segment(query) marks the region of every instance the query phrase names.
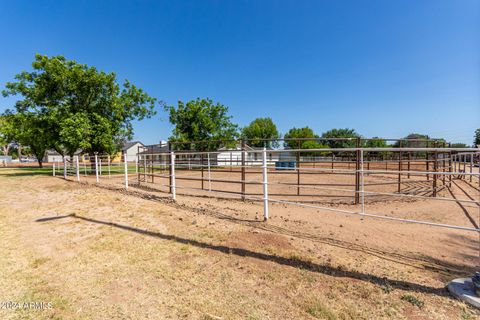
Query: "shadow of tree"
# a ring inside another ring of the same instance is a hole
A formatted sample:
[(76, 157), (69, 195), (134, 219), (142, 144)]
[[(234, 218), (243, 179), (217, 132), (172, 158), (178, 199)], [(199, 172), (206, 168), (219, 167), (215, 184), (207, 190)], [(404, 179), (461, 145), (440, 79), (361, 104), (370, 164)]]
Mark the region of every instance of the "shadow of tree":
[[(355, 251), (361, 253), (370, 255), (383, 260), (415, 268), (421, 270), (430, 270), (440, 277), (440, 281), (447, 281), (454, 277), (460, 277), (469, 276), (477, 271), (473, 266), (465, 264), (460, 264), (452, 263), (433, 257), (424, 254), (414, 253), (406, 253), (402, 254), (395, 251), (388, 251), (338, 239), (314, 234), (304, 231), (295, 230), (271, 224), (258, 220), (247, 219), (226, 214), (221, 212), (217, 209), (214, 210), (196, 206), (183, 204), (173, 201), (168, 193), (161, 192), (162, 196), (150, 193), (146, 193), (141, 191), (154, 192), (158, 192), (157, 189), (144, 186), (133, 185), (129, 190), (113, 185), (105, 185), (97, 184), (93, 185), (89, 183), (81, 182), (86, 187), (90, 187), (94, 186), (100, 188), (121, 193), (125, 195), (137, 197), (145, 200), (158, 202), (176, 209), (185, 210), (244, 225), (252, 228), (283, 235), (290, 236), (336, 247), (349, 251)], [(253, 203), (255, 201), (227, 198), (224, 200), (243, 202), (249, 202)], [(474, 256), (465, 256), (466, 259), (472, 260)], [(466, 236), (458, 236), (465, 239), (469, 240)]]
[(37, 219), (36, 222), (44, 222), (67, 218), (79, 219), (87, 222), (109, 226), (143, 235), (157, 238), (163, 240), (174, 241), (178, 243), (191, 245), (203, 249), (211, 250), (225, 254), (234, 255), (262, 260), (272, 262), (281, 265), (302, 269), (327, 275), (340, 278), (348, 278), (371, 283), (375, 285), (382, 286), (387, 285), (397, 289), (418, 292), (440, 296), (449, 297), (445, 288), (438, 288), (406, 281), (390, 279), (386, 277), (381, 277), (356, 271), (347, 270), (329, 265), (316, 263), (303, 260), (299, 258), (289, 258), (278, 255), (264, 253), (242, 248), (211, 244), (192, 239), (141, 229), (134, 227), (113, 222), (109, 222), (81, 216), (73, 214), (67, 215)]
[[(169, 197), (164, 197), (129, 189), (128, 191), (123, 188), (112, 186), (99, 185), (95, 185), (100, 188), (118, 192), (123, 194), (161, 203), (177, 209), (194, 212), (199, 214), (206, 215), (219, 219), (251, 227), (255, 229), (261, 230), (277, 234), (294, 237), (311, 241), (315, 243), (319, 243), (337, 247), (345, 250), (358, 252), (370, 255), (383, 260), (392, 262), (422, 270), (429, 270), (443, 277), (443, 280), (455, 277), (461, 277), (473, 274), (476, 270), (473, 266), (462, 264), (457, 264), (448, 262), (432, 257), (425, 255), (412, 253), (410, 254), (403, 254), (396, 252), (392, 252), (355, 243), (310, 233), (305, 231), (295, 230), (262, 222), (264, 221), (241, 218), (229, 215), (217, 210), (183, 204), (174, 201)], [(235, 201), (241, 201), (243, 200), (229, 199)], [(156, 191), (155, 189), (149, 191)]]

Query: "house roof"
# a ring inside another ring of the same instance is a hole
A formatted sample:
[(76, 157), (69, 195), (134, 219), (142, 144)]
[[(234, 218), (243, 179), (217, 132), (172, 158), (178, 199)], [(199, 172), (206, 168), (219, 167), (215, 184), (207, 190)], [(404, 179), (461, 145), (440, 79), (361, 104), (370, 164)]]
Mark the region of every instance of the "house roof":
[[(61, 154), (56, 151), (52, 149), (48, 149), (50, 150), (46, 150), (45, 155), (46, 156), (60, 156)], [(77, 155), (82, 153), (82, 150), (81, 149), (77, 149), (79, 150), (75, 151), (74, 155)]]
[(157, 145), (152, 145), (144, 146), (143, 150), (139, 153), (142, 154), (163, 153), (170, 151), (169, 150), (169, 148), (167, 144), (155, 144)]
[[(233, 148), (224, 147), (217, 149), (223, 151), (223, 150), (230, 151), (234, 150), (237, 151), (241, 151), (242, 149), (241, 145), (239, 144), (238, 144)], [(263, 147), (252, 147), (246, 144), (245, 145), (245, 151), (254, 150), (263, 150)], [(267, 151), (274, 150), (276, 149), (269, 147), (266, 148)]]
[(142, 142), (138, 141), (132, 141), (130, 142), (125, 142), (122, 148), (122, 151), (125, 151), (129, 149), (135, 145), (137, 144), (141, 144), (143, 147), (144, 145)]

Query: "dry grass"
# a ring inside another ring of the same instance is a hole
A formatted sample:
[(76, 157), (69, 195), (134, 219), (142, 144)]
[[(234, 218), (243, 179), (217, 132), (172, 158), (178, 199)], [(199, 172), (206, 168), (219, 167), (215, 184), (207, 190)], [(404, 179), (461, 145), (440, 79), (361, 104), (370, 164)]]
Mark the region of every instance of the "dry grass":
[[(459, 275), (457, 269), (471, 270), (471, 264), (459, 265), (453, 249), (448, 248), (441, 253), (445, 257), (442, 261), (427, 257), (430, 247), (405, 250), (402, 244), (395, 246), (395, 242), (408, 241), (409, 233), (400, 227), (394, 241), (384, 244), (362, 237), (362, 230), (351, 220), (330, 221), (322, 227), (302, 222), (298, 218), (272, 219), (270, 223), (250, 222), (248, 210), (221, 201), (168, 203), (137, 196), (129, 196), (113, 191), (79, 185), (50, 177), (0, 176), (0, 272), (3, 278), (0, 294), (0, 301), (39, 301), (52, 302), (54, 308), (45, 310), (0, 310), (0, 319), (178, 319), (279, 319), (294, 318), (317, 319), (470, 319), (480, 316), (476, 311), (451, 298), (443, 288), (445, 280)], [(428, 232), (424, 238), (414, 240), (427, 242)]]

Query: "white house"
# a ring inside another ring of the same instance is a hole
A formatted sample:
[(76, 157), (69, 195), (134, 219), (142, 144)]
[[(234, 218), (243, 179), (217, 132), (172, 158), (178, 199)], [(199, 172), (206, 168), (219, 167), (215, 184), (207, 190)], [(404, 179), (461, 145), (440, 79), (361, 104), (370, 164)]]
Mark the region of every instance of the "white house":
[[(45, 163), (59, 162), (63, 162), (63, 158), (61, 154), (60, 154), (54, 150), (47, 150), (43, 158), (42, 162)], [(74, 153), (75, 156), (80, 156), (81, 154), (81, 150), (79, 150)], [(65, 156), (66, 160), (69, 161), (70, 161), (70, 157), (69, 156)]]
[(125, 153), (127, 157), (127, 161), (135, 161), (138, 152), (143, 150), (144, 144), (139, 141), (131, 141), (133, 142), (128, 142), (124, 143), (124, 144), (121, 151), (122, 153), (122, 162), (124, 158)]
[[(220, 151), (216, 156), (217, 164), (220, 166), (242, 166), (242, 151), (241, 146), (237, 146), (232, 149), (222, 148), (218, 150)], [(254, 148), (249, 146), (245, 146), (245, 165), (262, 165), (262, 152), (263, 148)], [(273, 164), (279, 160), (279, 153), (275, 152), (271, 149), (267, 149), (267, 164)]]

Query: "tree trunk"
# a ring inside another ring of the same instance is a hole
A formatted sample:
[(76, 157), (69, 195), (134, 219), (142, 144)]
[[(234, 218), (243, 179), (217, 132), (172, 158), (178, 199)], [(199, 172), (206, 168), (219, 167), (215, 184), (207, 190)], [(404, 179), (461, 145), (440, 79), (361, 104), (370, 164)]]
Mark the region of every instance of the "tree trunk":
[(31, 150), (34, 152), (32, 152), (35, 156), (37, 159), (38, 164), (40, 168), (43, 168), (43, 158), (45, 154), (45, 150), (38, 152), (33, 151), (35, 150)]
[(7, 156), (9, 152), (9, 148), (10, 148), (9, 144), (2, 146), (2, 151), (5, 156)]

